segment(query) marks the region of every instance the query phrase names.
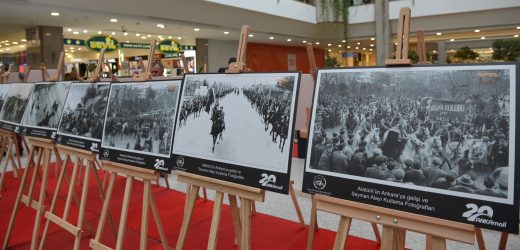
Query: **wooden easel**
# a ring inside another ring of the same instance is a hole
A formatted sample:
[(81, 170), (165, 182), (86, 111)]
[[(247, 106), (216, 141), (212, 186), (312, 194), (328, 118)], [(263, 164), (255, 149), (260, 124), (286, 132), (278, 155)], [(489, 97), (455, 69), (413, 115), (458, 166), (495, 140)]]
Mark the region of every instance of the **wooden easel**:
[(247, 43), (248, 35), (250, 27), (247, 25), (243, 25), (241, 31), (237, 55), (237, 61), (229, 64), (228, 69), (226, 69), (225, 73), (237, 73), (246, 72), (247, 70), (245, 61), (246, 59), (246, 55)]
[[(17, 178), (22, 165), (20, 160), (20, 156), (21, 152), (18, 146), (18, 141), (16, 133), (8, 131), (0, 130), (1, 145), (0, 154), (0, 166), (3, 155), (5, 152), (6, 156), (4, 167), (2, 171), (2, 175), (0, 178), (0, 193), (4, 186), (4, 181), (8, 166), (9, 162), (11, 162), (14, 177)], [(13, 155), (13, 150), (14, 152), (15, 155)], [(13, 149), (14, 146), (14, 151)]]
[[(61, 227), (70, 233), (75, 236), (74, 248), (75, 250), (79, 249), (82, 232), (86, 202), (89, 180), (91, 169), (94, 169), (94, 176), (96, 179), (96, 183), (100, 193), (101, 199), (104, 200), (105, 196), (99, 175), (96, 168), (95, 163), (97, 160), (94, 152), (77, 149), (70, 147), (61, 145), (57, 145), (58, 150), (65, 155), (65, 160), (60, 172), (56, 188), (51, 204), (50, 209), (45, 214), (46, 221), (39, 249), (43, 249), (50, 223), (51, 221)], [(85, 159), (86, 165), (81, 196), (81, 200), (79, 203), (79, 212), (77, 224), (74, 225), (67, 221), (70, 207), (71, 200), (74, 196), (77, 204), (77, 196), (74, 190), (74, 185), (78, 170), (81, 171), (80, 169)], [(63, 179), (66, 174), (67, 165), (72, 156), (76, 158), (72, 173), (72, 179), (68, 180), (69, 186), (64, 212), (62, 217), (59, 217), (55, 212), (55, 207)], [(108, 214), (114, 235), (117, 235), (115, 225), (111, 215)], [(87, 229), (91, 235), (94, 235), (93, 227), (89, 224), (87, 224)]]
[[(2, 249), (6, 249), (10, 238), (20, 203), (22, 203), (36, 210), (36, 216), (34, 224), (31, 245), (32, 250), (36, 249), (38, 242), (38, 237), (40, 225), (40, 221), (44, 211), (44, 199), (47, 194), (46, 191), (46, 187), (51, 156), (53, 152), (56, 154), (57, 165), (61, 165), (61, 159), (51, 139), (45, 139), (33, 137), (26, 137), (31, 145), (27, 166), (22, 177), (21, 184), (19, 188), (10, 220), (8, 226)], [(41, 179), (41, 184), (39, 197), (37, 201), (33, 199), (33, 194), (36, 178)], [(26, 180), (31, 169), (34, 169), (27, 195), (23, 194), (26, 187)], [(43, 176), (39, 177), (39, 168), (42, 168), (43, 172)], [(36, 154), (38, 154), (37, 160), (35, 162)]]
[(424, 34), (424, 30), (420, 29), (419, 29), (417, 31), (417, 50), (419, 57), (419, 64), (426, 64), (427, 62), (427, 58), (425, 41)]
[(101, 243), (101, 238), (103, 234), (104, 226), (109, 211), (109, 207), (112, 195), (115, 179), (118, 174), (126, 177), (126, 182), (121, 215), (117, 237), (115, 249), (120, 250), (123, 246), (126, 223), (133, 182), (135, 178), (139, 178), (143, 180), (143, 203), (141, 227), (140, 249), (147, 249), (148, 231), (148, 212), (150, 207), (162, 242), (163, 249), (168, 249), (168, 245), (163, 227), (161, 222), (153, 193), (151, 190), (151, 181), (157, 181), (159, 177), (159, 172), (152, 170), (139, 168), (123, 164), (107, 161), (102, 161), (104, 169), (111, 173), (109, 181), (108, 187), (95, 237), (96, 238), (90, 240), (90, 247), (94, 249), (113, 249)]
[[(183, 249), (187, 233), (194, 208), (195, 202), (201, 187), (215, 190), (216, 194), (208, 243), (208, 249), (216, 249), (218, 237), (218, 228), (220, 221), (224, 194), (228, 194), (232, 214), (235, 236), (238, 242), (239, 249), (244, 250), (250, 249), (251, 225), (251, 204), (255, 201), (263, 202), (265, 197), (265, 191), (260, 189), (237, 184), (194, 174), (178, 171), (177, 176), (178, 181), (186, 183), (191, 186), (187, 201), (187, 205), (184, 213), (183, 222), (177, 242), (176, 249), (179, 250)], [(237, 203), (237, 197), (240, 198), (241, 206), (239, 210)]]
[(411, 65), (411, 61), (408, 57), (409, 40), (410, 26), (411, 12), (411, 8), (405, 7), (400, 10), (398, 26), (397, 42), (396, 57), (395, 59), (385, 59), (385, 65), (390, 66), (407, 66)]

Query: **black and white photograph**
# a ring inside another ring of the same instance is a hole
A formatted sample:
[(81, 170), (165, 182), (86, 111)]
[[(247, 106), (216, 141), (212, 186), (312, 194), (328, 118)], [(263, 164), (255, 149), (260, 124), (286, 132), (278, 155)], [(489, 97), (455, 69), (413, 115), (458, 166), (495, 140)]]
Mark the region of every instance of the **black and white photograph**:
[[(516, 65), (487, 65), (479, 66), (422, 67), (387, 69), (383, 68), (328, 70), (320, 70), (317, 80), (306, 164), (306, 174), (311, 173), (303, 187), (309, 192), (328, 190), (333, 196), (364, 201), (363, 194), (356, 185), (361, 182), (377, 184), (379, 190), (392, 187), (404, 194), (423, 191), (430, 201), (422, 209), (440, 211), (444, 205), (432, 203), (431, 197), (453, 196), (453, 200), (465, 201), (457, 198), (512, 206), (516, 204), (515, 183), (515, 137)], [(314, 183), (317, 175), (331, 176), (342, 185), (343, 190), (331, 190)], [(397, 208), (403, 207), (417, 212), (415, 205), (401, 204), (401, 200), (388, 201)], [(368, 198), (373, 203), (382, 204)]]
[[(236, 75), (210, 74), (185, 75), (184, 87), (180, 103), (180, 108), (177, 120), (173, 153), (184, 157), (183, 166), (190, 171), (190, 167), (198, 170), (205, 169), (197, 167), (198, 163), (207, 162), (217, 163), (223, 167), (237, 167), (245, 172), (248, 168), (277, 173), (281, 175), (288, 173), (291, 150), (291, 137), (293, 129), (296, 94), (299, 78), (299, 73), (253, 73)], [(190, 158), (202, 160), (190, 162)], [(257, 179), (248, 182), (259, 182)], [(210, 177), (220, 177), (216, 174)]]
[(73, 83), (70, 88), (69, 92), (66, 99), (58, 129), (58, 134), (57, 143), (86, 150), (98, 152), (103, 131), (103, 127), (106, 107), (107, 106), (110, 83)]
[(30, 96), (33, 88), (33, 84), (13, 83), (15, 84), (9, 84), (9, 88), (3, 104), (2, 109), (0, 113), (0, 118), (2, 129), (19, 133), (19, 127), (21, 124), (24, 113)]
[(56, 130), (57, 130), (60, 120), (63, 108), (71, 83), (72, 82), (47, 82), (43, 83), (36, 83), (28, 103), (27, 106), (22, 123), (24, 135), (48, 138), (54, 139)]
[(172, 138), (179, 91), (181, 87), (181, 81), (177, 80), (139, 82), (125, 83), (115, 83), (111, 84), (106, 112), (101, 145), (103, 153), (101, 155), (105, 159), (148, 168), (154, 168), (161, 171), (169, 170), (164, 160), (170, 157)]
[(0, 111), (2, 108), (4, 103), (5, 103), (8, 93), (10, 86), (9, 84), (0, 84)]

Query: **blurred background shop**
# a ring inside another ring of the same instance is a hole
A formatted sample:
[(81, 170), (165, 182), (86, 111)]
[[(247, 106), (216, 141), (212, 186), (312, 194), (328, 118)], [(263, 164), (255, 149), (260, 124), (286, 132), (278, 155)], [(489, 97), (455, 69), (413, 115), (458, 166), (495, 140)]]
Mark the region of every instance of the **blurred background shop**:
[[(185, 54), (190, 72), (201, 72), (205, 67), (211, 73), (226, 65), (229, 58), (236, 56), (240, 29), (243, 24), (248, 24), (251, 28), (247, 50), (247, 65), (254, 71), (278, 71), (297, 70), (306, 73), (310, 71), (305, 45), (312, 42), (318, 67), (349, 67), (383, 65), (384, 59), (394, 56), (398, 14), (400, 7), (409, 6), (412, 10), (410, 57), (416, 63), (418, 59), (416, 48), (416, 29), (425, 29), (427, 55), (429, 63), (482, 63), (496, 61), (516, 61), (520, 54), (520, 2), (516, 0), (489, 1), (485, 0), (434, 1), (424, 0), (319, 0), (242, 1), (224, 0), (192, 1), (180, 0), (176, 1), (162, 0), (155, 1), (152, 6), (146, 2), (135, 2), (131, 4), (121, 0), (107, 2), (99, 0), (85, 1), (74, 0), (68, 1), (42, 0), (37, 2), (29, 1), (0, 1), (0, 63), (4, 72), (11, 72), (23, 77), (29, 64), (38, 68), (41, 62), (51, 69), (55, 68), (61, 51), (65, 52), (66, 74), (76, 68), (82, 77), (88, 77), (97, 64), (99, 46), (111, 46), (105, 57), (104, 75), (110, 71), (120, 77), (129, 77), (141, 71), (141, 60), (145, 66), (149, 59), (163, 66), (165, 76), (180, 75), (183, 71), (179, 56)], [(152, 58), (148, 58), (148, 47), (153, 40), (157, 40), (157, 49)]]

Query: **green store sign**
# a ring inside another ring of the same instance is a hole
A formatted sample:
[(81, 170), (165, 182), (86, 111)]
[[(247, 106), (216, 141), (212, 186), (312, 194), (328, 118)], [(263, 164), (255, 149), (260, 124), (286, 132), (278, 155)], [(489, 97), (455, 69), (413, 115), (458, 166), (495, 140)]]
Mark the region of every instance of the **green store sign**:
[(117, 50), (120, 46), (120, 42), (115, 39), (111, 37), (105, 36), (93, 36), (85, 41), (85, 46), (90, 50), (95, 52), (99, 52), (104, 48), (106, 49), (105, 52), (111, 52)]
[(164, 54), (177, 54), (181, 52), (183, 52), (182, 46), (178, 43), (176, 41), (170, 40), (162, 40), (158, 45), (158, 50)]

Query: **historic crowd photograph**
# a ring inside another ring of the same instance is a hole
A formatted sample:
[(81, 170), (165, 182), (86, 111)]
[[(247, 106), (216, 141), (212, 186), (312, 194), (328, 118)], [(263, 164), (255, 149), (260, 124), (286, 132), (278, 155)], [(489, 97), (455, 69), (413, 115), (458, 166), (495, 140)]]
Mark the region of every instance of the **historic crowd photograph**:
[(0, 87), (0, 111), (2, 108), (4, 103), (5, 103), (8, 93), (10, 86), (9, 84), (1, 84)]
[(335, 176), (375, 182), (433, 192), (452, 194), (477, 198), (505, 202), (505, 198), (512, 199), (514, 166), (514, 152), (515, 92), (511, 66), (454, 66), (450, 67), (425, 67), (408, 69), (320, 70), (312, 120), (306, 171), (315, 172), (326, 171)]
[(176, 109), (181, 81), (154, 81), (150, 82), (120, 83), (111, 84), (102, 141), (102, 147), (115, 149), (130, 152), (135, 152), (158, 156), (169, 157), (170, 153)]
[(252, 74), (230, 75), (219, 74), (189, 75), (185, 76), (185, 83), (181, 99), (181, 107), (178, 115), (173, 153), (177, 154), (238, 165), (266, 169), (278, 172), (286, 172), (290, 154), (289, 150), (291, 142), (292, 128), (298, 77), (298, 73), (268, 73), (264, 74)]
[(70, 88), (63, 111), (58, 131), (59, 134), (64, 134), (76, 137), (92, 139), (97, 141), (101, 140), (103, 129), (103, 124), (105, 116), (105, 111), (107, 104), (110, 85), (109, 83), (74, 83)]
[(5, 99), (5, 102), (0, 113), (0, 120), (3, 121), (19, 125), (22, 121), (23, 116), (26, 108), (29, 97), (31, 95), (33, 84), (10, 84), (10, 87)]
[(55, 83), (38, 83), (34, 85), (34, 89), (29, 101), (23, 120), (23, 126), (57, 129), (59, 124), (60, 119), (66, 97), (71, 84), (70, 82), (57, 82)]

